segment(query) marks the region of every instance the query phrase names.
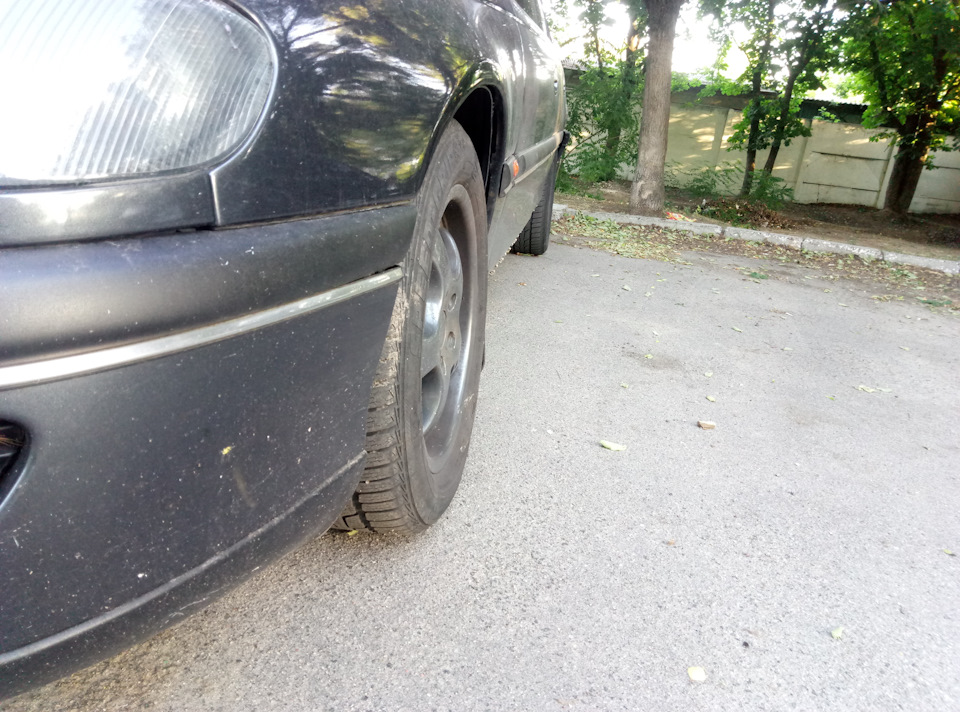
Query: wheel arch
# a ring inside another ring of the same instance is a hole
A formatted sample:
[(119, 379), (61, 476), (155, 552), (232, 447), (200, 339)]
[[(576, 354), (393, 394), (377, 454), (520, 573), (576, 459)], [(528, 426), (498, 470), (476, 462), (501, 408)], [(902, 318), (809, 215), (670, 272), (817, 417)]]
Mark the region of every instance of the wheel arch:
[(499, 167), (504, 159), (504, 115), (503, 98), (497, 87), (487, 84), (483, 84), (475, 88), (466, 95), (453, 114), (453, 118), (462, 126), (469, 137), (475, 149), (483, 178), (486, 194), (487, 218), (489, 224), (493, 214), (493, 208), (499, 193)]
[(482, 62), (463, 74), (459, 87), (450, 94), (446, 106), (437, 123), (421, 169), (420, 178), (421, 183), (427, 165), (432, 158), (437, 142), (452, 120), (456, 120), (463, 128), (473, 144), (484, 181), (488, 227), (493, 215), (495, 204), (499, 194), (500, 167), (505, 159), (507, 107), (501, 75), (496, 66), (487, 62)]

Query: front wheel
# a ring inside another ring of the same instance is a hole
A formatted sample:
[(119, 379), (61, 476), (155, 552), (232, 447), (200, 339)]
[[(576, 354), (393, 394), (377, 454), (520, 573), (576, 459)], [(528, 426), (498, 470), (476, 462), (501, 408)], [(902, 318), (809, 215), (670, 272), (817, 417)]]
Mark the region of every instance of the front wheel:
[(483, 181), (473, 145), (459, 124), (454, 121), (441, 137), (418, 197), (418, 215), (412, 243), (403, 266), (403, 277), (372, 390), (367, 421), (367, 463), (357, 489), (337, 525), (344, 529), (373, 529), (379, 532), (414, 533), (434, 523), (448, 507), (461, 480), (473, 426), (483, 354), (487, 283), (486, 214)]

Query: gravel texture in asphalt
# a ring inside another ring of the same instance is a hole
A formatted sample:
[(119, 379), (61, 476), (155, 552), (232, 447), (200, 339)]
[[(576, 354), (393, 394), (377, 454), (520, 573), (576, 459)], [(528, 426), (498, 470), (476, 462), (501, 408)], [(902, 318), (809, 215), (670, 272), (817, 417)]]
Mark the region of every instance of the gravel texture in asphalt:
[[(175, 629), (75, 676), (2, 704), (2, 710), (155, 710), (159, 711), (372, 710), (947, 710), (960, 709), (960, 566), (960, 449), (960, 320), (910, 303), (879, 303), (844, 281), (821, 282), (800, 266), (691, 252), (688, 265), (636, 260), (556, 244), (541, 258), (508, 256), (491, 278), (487, 353), (476, 428), (463, 486), (447, 515), (426, 534), (408, 540), (330, 533), (285, 559)], [(601, 447), (600, 440), (625, 446), (620, 452)]]

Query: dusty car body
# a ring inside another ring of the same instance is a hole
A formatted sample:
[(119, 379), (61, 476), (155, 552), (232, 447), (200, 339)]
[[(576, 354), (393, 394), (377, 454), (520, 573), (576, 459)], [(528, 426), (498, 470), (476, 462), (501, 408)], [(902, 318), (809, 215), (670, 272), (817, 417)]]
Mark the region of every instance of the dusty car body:
[[(413, 0), (346, 4), (314, 0), (13, 1), (0, 7), (0, 84), (15, 109), (0, 120), (0, 562), (0, 695), (11, 695), (108, 656), (197, 610), (219, 593), (331, 525), (412, 532), (437, 518), (455, 489), (466, 452), (483, 350), (486, 275), (537, 215), (549, 222), (553, 177), (563, 142), (563, 75), (536, 2), (507, 0)], [(395, 438), (383, 445), (368, 433), (375, 409), (384, 410)], [(399, 355), (389, 386), (370, 390), (393, 342)]]

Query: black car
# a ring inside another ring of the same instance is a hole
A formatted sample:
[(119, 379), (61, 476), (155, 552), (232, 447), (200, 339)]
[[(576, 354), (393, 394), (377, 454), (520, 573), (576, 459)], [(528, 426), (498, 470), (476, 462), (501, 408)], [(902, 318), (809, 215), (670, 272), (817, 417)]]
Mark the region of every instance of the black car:
[(437, 521), (453, 497), (467, 456), (484, 353), (487, 274), (508, 250), (537, 253), (546, 250), (555, 174), (564, 143), (563, 75), (537, 0), (31, 0), (0, 3), (0, 254), (0, 696), (13, 694), (104, 658), (186, 616), (254, 570), (330, 527), (413, 533)]

